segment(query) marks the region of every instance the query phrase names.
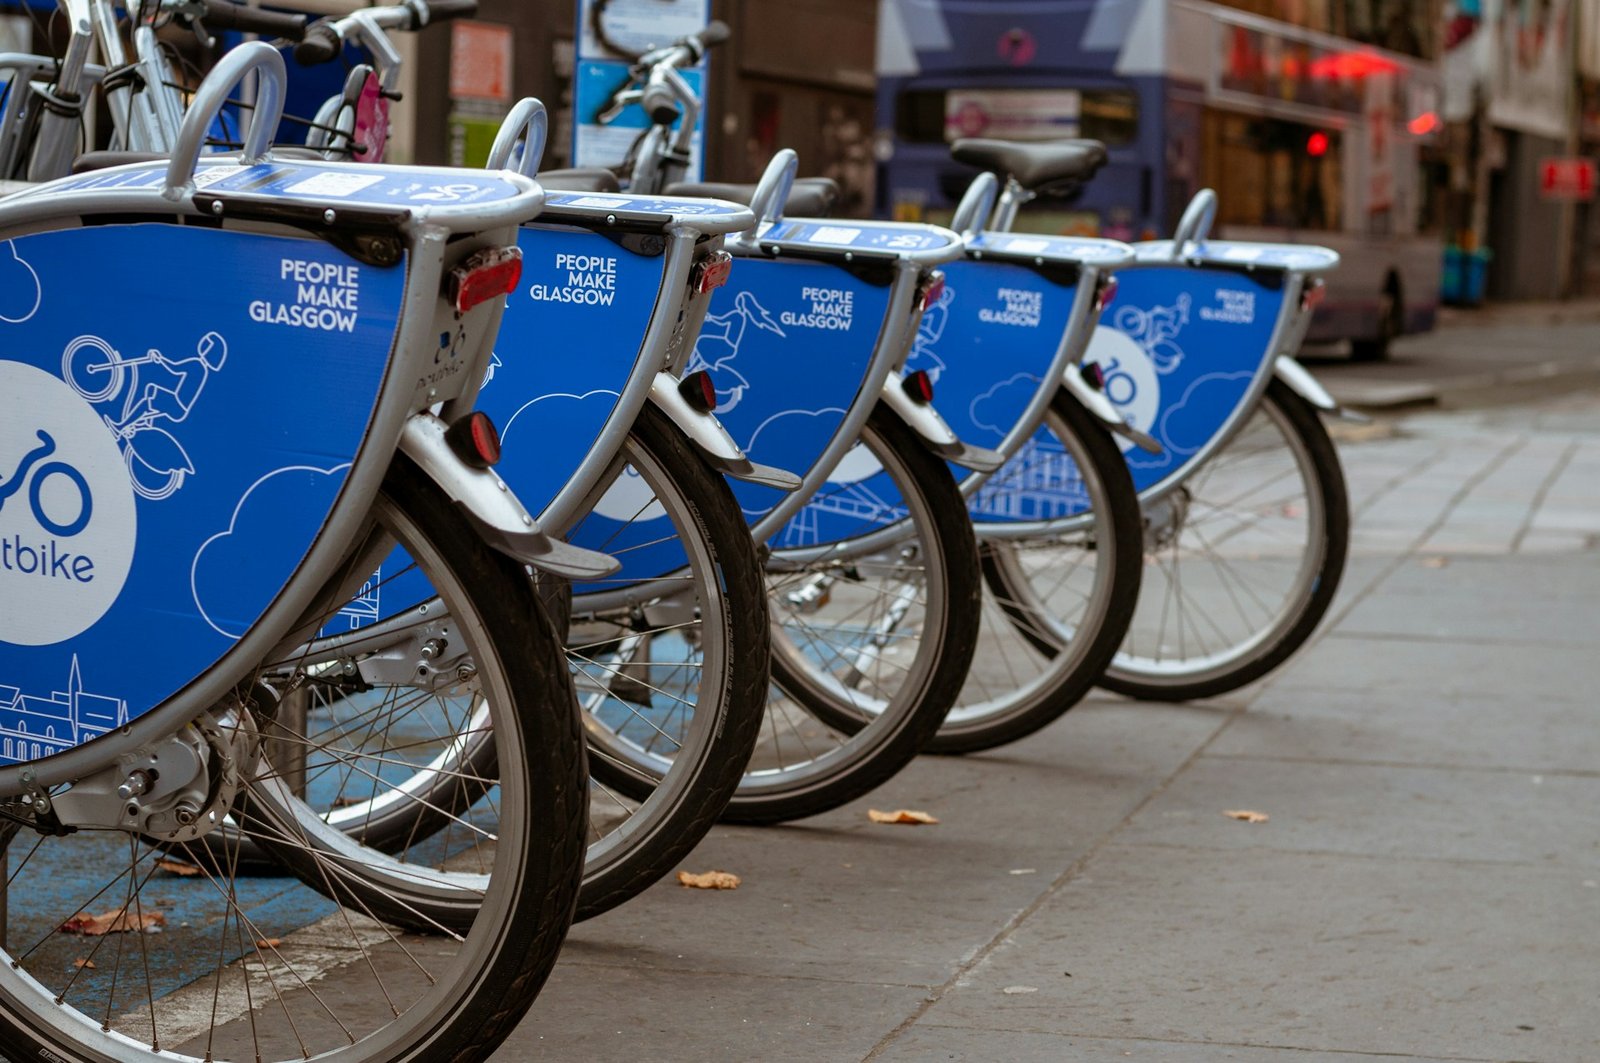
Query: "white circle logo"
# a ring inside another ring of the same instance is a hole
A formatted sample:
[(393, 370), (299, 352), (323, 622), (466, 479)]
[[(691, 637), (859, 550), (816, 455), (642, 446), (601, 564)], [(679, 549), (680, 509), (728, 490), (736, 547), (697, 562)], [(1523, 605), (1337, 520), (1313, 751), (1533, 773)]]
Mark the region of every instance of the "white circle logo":
[[(1096, 326), (1084, 363), (1098, 365), (1104, 376), (1103, 392), (1136, 429), (1148, 433), (1152, 430), (1160, 407), (1160, 380), (1154, 363), (1145, 349), (1123, 332), (1104, 326)], [(1116, 439), (1124, 453), (1134, 446), (1132, 441), (1120, 436)]]
[(119, 597), (130, 571), (137, 540), (137, 510), (128, 470), (114, 435), (94, 409), (57, 378), (28, 364), (0, 360), (0, 600), (8, 604), (0, 616), (0, 642), (29, 646), (54, 645), (81, 634), (103, 617)]

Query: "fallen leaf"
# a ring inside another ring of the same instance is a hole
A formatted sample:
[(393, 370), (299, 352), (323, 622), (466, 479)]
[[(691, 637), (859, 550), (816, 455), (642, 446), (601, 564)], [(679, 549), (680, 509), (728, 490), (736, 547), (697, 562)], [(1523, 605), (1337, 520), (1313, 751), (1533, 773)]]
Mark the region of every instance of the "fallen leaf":
[(1267, 822), (1270, 818), (1268, 814), (1260, 812), (1247, 810), (1231, 810), (1223, 812), (1227, 817), (1249, 823), (1258, 823)]
[(1425, 567), (1435, 569), (1441, 569), (1449, 566), (1449, 558), (1441, 556), (1435, 556), (1422, 559), (1421, 564)]
[(255, 941), (255, 947), (259, 949), (276, 949), (282, 944), (282, 940), (278, 938), (267, 938)]
[(187, 877), (200, 874), (201, 869), (195, 865), (184, 862), (166, 859), (160, 859), (155, 862), (158, 869), (179, 876)]
[(924, 825), (939, 824), (939, 820), (928, 813), (916, 810), (899, 809), (893, 812), (883, 812), (875, 809), (868, 812), (869, 818), (873, 823)]
[(684, 871), (679, 872), (677, 878), (682, 886), (699, 889), (726, 890), (737, 889), (742, 882), (738, 875), (719, 870), (713, 870), (700, 874), (694, 874)]
[(92, 970), (97, 969), (97, 965), (92, 960), (84, 958), (80, 958), (73, 961), (72, 966), (76, 969), (88, 969)]
[(97, 915), (80, 913), (62, 924), (61, 931), (68, 933), (76, 933), (88, 936), (100, 936), (111, 933), (141, 932), (165, 926), (167, 918), (159, 912), (146, 912), (141, 915), (130, 914), (124, 909), (120, 908)]

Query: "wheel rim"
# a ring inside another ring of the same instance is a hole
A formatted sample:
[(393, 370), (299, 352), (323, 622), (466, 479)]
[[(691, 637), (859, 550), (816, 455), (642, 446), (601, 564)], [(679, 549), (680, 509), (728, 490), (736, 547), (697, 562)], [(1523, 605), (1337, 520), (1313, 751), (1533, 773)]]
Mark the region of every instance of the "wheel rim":
[[(925, 694), (944, 631), (948, 592), (941, 566), (929, 562), (915, 530), (906, 541), (855, 559), (812, 562), (784, 571), (786, 555), (779, 551), (768, 577), (768, 597), (773, 619), (774, 682), (757, 748), (738, 790), (740, 798), (789, 794), (827, 783), (870, 759), (914, 717)], [(910, 471), (869, 421), (860, 442), (897, 485), (915, 485)], [(933, 519), (922, 493), (914, 488), (898, 492), (911, 529), (930, 529)], [(814, 503), (838, 488), (825, 486)], [(863, 524), (863, 535), (878, 528)]]
[[(1092, 647), (1091, 632), (1099, 630), (1110, 610), (1116, 567), (1112, 554), (1116, 543), (1107, 486), (1087, 451), (1061, 418), (1051, 410), (1044, 422), (1071, 460), (1091, 505), (1089, 523), (1069, 533), (1025, 541), (991, 540), (984, 543), (985, 578), (979, 648), (956, 705), (947, 716), (940, 734), (959, 734), (1029, 712), (1076, 677)], [(1028, 470), (1008, 464), (1001, 474), (1020, 483)], [(1006, 491), (1010, 484), (998, 478), (985, 485), (985, 491)]]
[[(706, 758), (714, 752), (719, 720), (729, 695), (727, 687), (727, 602), (707, 589), (719, 586), (718, 561), (697, 528), (691, 505), (658, 457), (631, 437), (623, 452), (627, 465), (650, 486), (689, 562), (684, 570), (634, 589), (635, 611), (586, 613), (580, 596), (566, 644), (592, 759), (591, 798), (591, 821), (586, 876), (596, 876), (625, 858), (642, 840), (662, 829), (689, 795)], [(647, 633), (638, 632), (638, 616), (645, 617)]]
[(1157, 521), (1147, 534), (1145, 574), (1133, 623), (1110, 672), (1152, 684), (1199, 682), (1228, 673), (1270, 649), (1298, 620), (1315, 591), (1326, 554), (1325, 507), (1312, 454), (1277, 403), (1262, 401), (1238, 434), (1182, 486), (1188, 497), (1181, 526), (1164, 532)]

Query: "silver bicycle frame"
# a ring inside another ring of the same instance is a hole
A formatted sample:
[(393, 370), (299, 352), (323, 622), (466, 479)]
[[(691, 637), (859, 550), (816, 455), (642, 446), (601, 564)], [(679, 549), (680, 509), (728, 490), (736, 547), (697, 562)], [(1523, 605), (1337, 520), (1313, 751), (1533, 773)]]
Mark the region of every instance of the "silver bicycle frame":
[[(126, 751), (171, 734), (225, 697), (238, 681), (316, 620), (307, 611), (345, 574), (351, 549), (365, 534), (379, 486), (405, 434), (438, 403), (448, 415), (471, 403), (482, 380), (504, 301), (492, 298), (459, 318), (441, 294), (446, 273), (479, 249), (514, 243), (518, 225), (537, 211), (544, 195), (537, 184), (516, 174), (501, 176), (517, 190), (507, 198), (469, 206), (412, 204), (391, 216), (393, 228), (410, 252), (404, 300), (388, 371), (367, 434), (329, 519), (298, 570), (257, 622), (220, 660), (163, 704), (107, 736), (45, 760), (0, 768), (0, 794), (18, 794), (70, 782), (105, 767)], [(0, 232), (10, 236), (80, 224), (81, 217), (103, 215), (222, 219), (225, 225), (307, 239), (316, 238), (278, 222), (249, 220), (256, 210), (282, 203), (270, 194), (197, 192), (194, 172), (207, 127), (237, 84), (253, 70), (261, 73), (261, 87), (247, 137), (246, 156), (268, 159), (267, 143), (281, 113), (285, 72), (280, 54), (259, 42), (230, 52), (201, 87), (178, 138), (179, 148), (160, 181), (69, 179), (24, 190), (0, 203)], [(486, 523), (499, 523), (514, 500), (491, 474), (474, 475), (457, 461), (462, 473), (449, 489)], [(469, 334), (460, 351), (467, 368), (439, 387), (425, 383), (441, 329), (459, 327)], [(530, 548), (539, 532), (531, 517), (517, 509), (514, 522)], [(161, 173), (149, 164), (108, 171), (115, 177)], [(403, 174), (404, 168), (373, 166), (365, 172)], [(225, 159), (207, 164), (235, 169), (238, 161)], [(328, 203), (328, 213), (345, 206), (337, 199)]]

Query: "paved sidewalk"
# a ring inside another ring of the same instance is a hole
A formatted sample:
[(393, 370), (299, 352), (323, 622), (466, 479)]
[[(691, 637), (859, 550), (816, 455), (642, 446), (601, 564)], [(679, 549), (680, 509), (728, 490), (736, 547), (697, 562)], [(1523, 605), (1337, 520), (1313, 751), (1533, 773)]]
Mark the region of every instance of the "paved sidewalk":
[(1435, 331), (1398, 340), (1384, 362), (1352, 362), (1339, 347), (1306, 347), (1301, 356), (1342, 403), (1368, 410), (1432, 405), (1457, 408), (1547, 397), (1600, 386), (1600, 300), (1553, 303), (1526, 303), (1489, 306), (1475, 310), (1445, 310)]
[[(568, 1060), (1094, 1060), (1211, 1061), (1512, 1060), (1587, 1063), (1600, 1055), (1600, 722), (1593, 693), (1600, 688), (1600, 396), (1581, 395), (1521, 408), (1418, 415), (1342, 434), (1358, 521), (1351, 568), (1321, 639), (1264, 684), (1217, 702), (1166, 707), (1098, 697), (1032, 739), (982, 757), (923, 760), (860, 805), (787, 828), (716, 830), (687, 866), (739, 872), (743, 888), (716, 894), (662, 884), (620, 910), (578, 928), (547, 991), (499, 1058)], [(943, 820), (931, 828), (869, 825), (866, 808), (924, 808)], [(1222, 814), (1241, 807), (1271, 814), (1268, 823), (1245, 824)]]

